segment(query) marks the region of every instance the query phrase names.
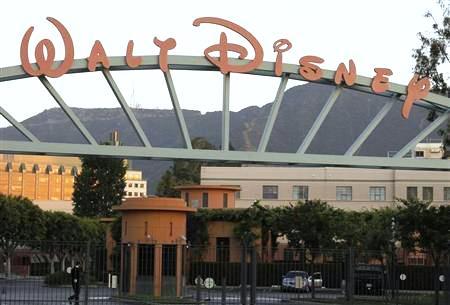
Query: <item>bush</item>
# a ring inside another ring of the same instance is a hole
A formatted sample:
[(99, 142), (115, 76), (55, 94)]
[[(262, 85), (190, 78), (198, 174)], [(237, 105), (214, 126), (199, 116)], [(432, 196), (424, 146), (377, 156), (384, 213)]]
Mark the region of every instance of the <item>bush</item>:
[(52, 274), (49, 274), (45, 276), (44, 283), (49, 286), (69, 285), (71, 285), (71, 275), (68, 273), (60, 271), (61, 272), (56, 272)]

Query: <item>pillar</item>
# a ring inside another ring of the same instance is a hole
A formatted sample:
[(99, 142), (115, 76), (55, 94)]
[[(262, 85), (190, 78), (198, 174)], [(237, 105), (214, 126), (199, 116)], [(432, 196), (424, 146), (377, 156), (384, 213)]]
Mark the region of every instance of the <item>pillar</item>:
[(138, 245), (136, 243), (132, 243), (134, 244), (131, 244), (130, 255), (130, 287), (129, 291), (130, 295), (134, 295), (136, 293), (136, 289), (137, 269), (137, 258), (138, 260), (137, 253), (138, 255), (137, 250)]
[(161, 296), (162, 284), (162, 257), (163, 259), (162, 252), (162, 245), (155, 245), (154, 250), (154, 268), (153, 285), (154, 283), (153, 290), (153, 294), (156, 298)]
[(183, 258), (183, 245), (181, 244), (177, 244), (176, 253), (176, 294), (177, 298), (182, 296), (183, 272), (182, 274)]

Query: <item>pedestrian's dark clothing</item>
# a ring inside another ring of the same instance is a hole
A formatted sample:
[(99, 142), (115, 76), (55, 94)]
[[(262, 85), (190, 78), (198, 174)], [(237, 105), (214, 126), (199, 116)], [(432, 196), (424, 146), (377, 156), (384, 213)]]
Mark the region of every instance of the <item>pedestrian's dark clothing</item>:
[(74, 293), (73, 295), (69, 297), (69, 298), (70, 303), (73, 299), (75, 301), (75, 305), (78, 305), (79, 303), (79, 297), (81, 285), (81, 268), (77, 265), (71, 269), (71, 282)]

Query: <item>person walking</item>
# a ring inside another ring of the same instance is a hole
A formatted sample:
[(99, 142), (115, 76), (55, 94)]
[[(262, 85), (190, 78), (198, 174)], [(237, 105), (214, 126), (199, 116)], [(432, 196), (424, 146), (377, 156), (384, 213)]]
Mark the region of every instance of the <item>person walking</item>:
[(69, 297), (68, 300), (71, 305), (73, 300), (75, 304), (75, 305), (79, 305), (79, 297), (81, 286), (81, 280), (80, 282), (81, 276), (81, 272), (80, 263), (77, 261), (74, 267), (70, 270), (71, 276), (71, 282), (74, 293), (74, 294)]

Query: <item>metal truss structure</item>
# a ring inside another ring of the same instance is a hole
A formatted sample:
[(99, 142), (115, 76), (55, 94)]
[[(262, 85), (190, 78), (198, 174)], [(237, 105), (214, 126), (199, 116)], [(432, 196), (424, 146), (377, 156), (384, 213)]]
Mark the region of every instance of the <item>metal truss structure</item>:
[[(230, 74), (223, 75), (223, 103), (221, 135), (222, 143), (220, 150), (198, 150), (192, 148), (188, 129), (178, 99), (170, 71), (163, 72), (174, 110), (185, 144), (185, 148), (162, 148), (153, 146), (123, 96), (110, 71), (131, 70), (126, 64), (124, 57), (109, 57), (111, 67), (107, 70), (98, 66), (97, 70), (101, 71), (140, 140), (142, 146), (113, 146), (99, 145), (90, 133), (45, 76), (39, 76), (41, 82), (86, 140), (88, 144), (75, 144), (42, 142), (0, 106), (0, 114), (28, 139), (28, 141), (0, 140), (0, 152), (19, 154), (40, 154), (74, 156), (95, 155), (114, 157), (148, 159), (180, 159), (243, 162), (249, 163), (294, 164), (309, 166), (333, 166), (416, 169), (450, 170), (450, 161), (437, 159), (421, 159), (403, 158), (407, 153), (414, 149), (416, 145), (446, 121), (450, 112), (450, 98), (430, 93), (415, 105), (435, 110), (438, 115), (436, 119), (418, 134), (392, 157), (367, 157), (354, 155), (387, 114), (395, 102), (403, 103), (407, 90), (406, 86), (390, 83), (390, 90), (382, 95), (391, 97), (391, 101), (387, 102), (343, 155), (306, 154), (307, 150), (342, 91), (342, 86), (337, 86), (333, 83), (335, 71), (325, 70), (320, 82), (334, 86), (335, 88), (296, 152), (290, 153), (278, 153), (266, 151), (273, 127), (279, 111), (288, 79), (305, 81), (298, 73), (298, 65), (284, 64), (279, 86), (258, 147), (256, 151), (232, 151), (228, 149), (230, 126), (229, 100), (230, 94)], [(170, 70), (219, 71), (205, 57), (191, 56), (169, 56), (168, 62)], [(0, 82), (30, 77), (20, 66), (0, 68)], [(275, 77), (273, 62), (264, 62), (257, 68), (247, 74), (251, 74)], [(358, 76), (355, 84), (350, 89), (371, 93), (371, 78)], [(158, 56), (143, 56), (141, 65), (137, 69), (159, 69)], [(77, 59), (67, 73), (78, 73), (89, 72), (86, 59)], [(248, 60), (230, 59), (230, 63), (237, 65), (248, 63)]]

